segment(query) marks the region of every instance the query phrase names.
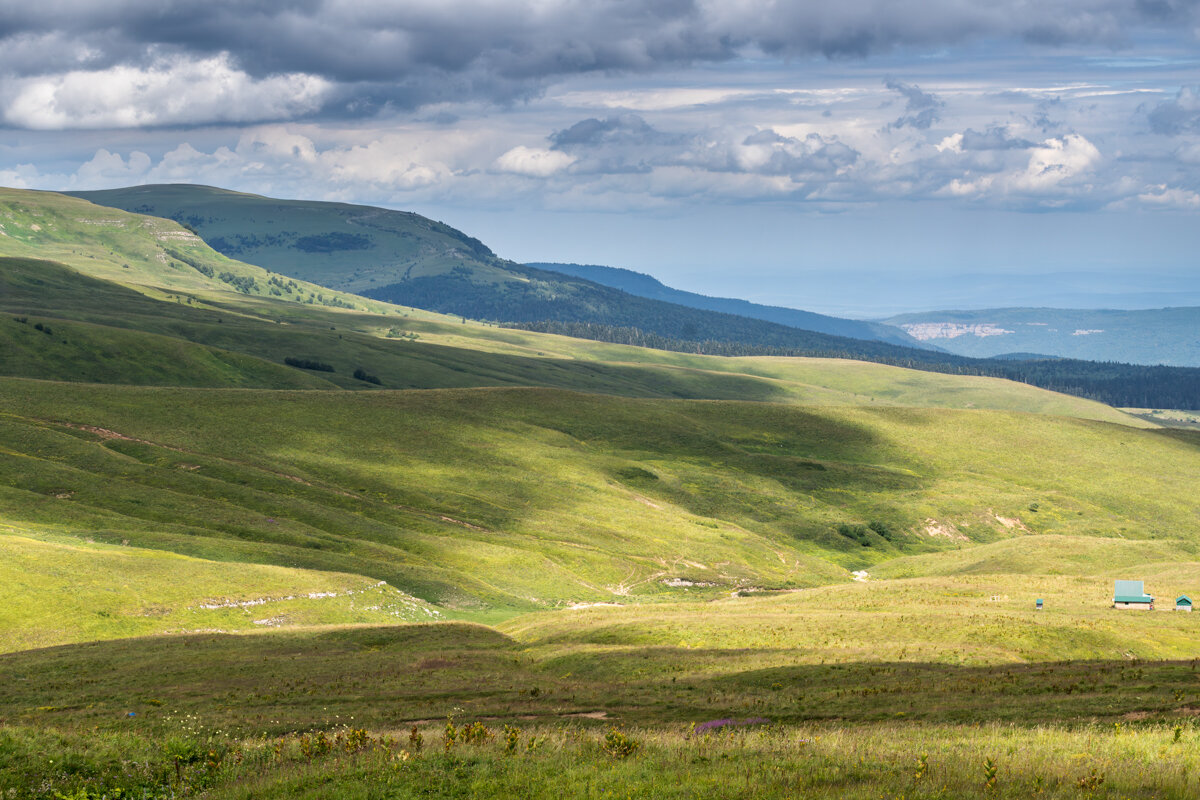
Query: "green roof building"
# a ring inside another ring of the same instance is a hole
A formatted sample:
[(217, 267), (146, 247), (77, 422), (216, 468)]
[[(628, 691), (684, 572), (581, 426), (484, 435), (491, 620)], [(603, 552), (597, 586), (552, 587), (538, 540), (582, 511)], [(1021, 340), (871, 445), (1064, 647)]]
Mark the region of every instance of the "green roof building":
[(1175, 610), (1180, 611), (1192, 611), (1192, 601), (1188, 596), (1184, 595), (1177, 598), (1175, 602)]
[(1118, 580), (1115, 583), (1113, 603), (1113, 607), (1118, 608), (1152, 609), (1154, 598), (1144, 593), (1144, 581)]

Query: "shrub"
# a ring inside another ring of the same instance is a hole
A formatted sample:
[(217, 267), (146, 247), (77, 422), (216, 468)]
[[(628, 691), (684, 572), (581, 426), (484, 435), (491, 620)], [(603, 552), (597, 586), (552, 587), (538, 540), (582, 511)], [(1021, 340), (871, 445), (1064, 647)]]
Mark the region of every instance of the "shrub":
[(369, 374), (359, 366), (352, 375), (355, 379), (377, 385), (381, 385), (381, 381), (377, 376)]
[(871, 547), (871, 542), (869, 536), (870, 529), (866, 526), (861, 525), (843, 524), (838, 524), (836, 527), (837, 532), (842, 536), (857, 542), (863, 547)]
[(214, 277), (214, 271), (212, 267), (202, 262), (190, 257), (186, 254), (170, 248), (165, 248), (165, 252), (175, 259), (186, 264), (207, 277), (211, 278)]
[(511, 755), (515, 754), (519, 743), (520, 733), (518, 729), (505, 723), (503, 727), (503, 732), (506, 754)]
[(480, 721), (475, 721), (462, 727), (459, 732), (459, 737), (464, 744), (482, 744), (493, 739), (493, 732)]
[(230, 272), (223, 272), (218, 275), (220, 280), (228, 284), (240, 292), (246, 294), (250, 294), (257, 286), (255, 278), (250, 276), (238, 276)]
[(334, 366), (318, 361), (293, 357), (286, 357), (283, 362), (289, 366), (316, 371), (335, 372)]
[(605, 735), (601, 748), (611, 757), (621, 759), (627, 758), (638, 750), (641, 745), (638, 741), (615, 728), (611, 728)]
[(332, 743), (324, 732), (318, 732), (314, 738), (306, 734), (301, 736), (299, 742), (301, 752), (305, 759), (311, 762), (314, 758), (328, 754), (332, 749)]
[(885, 523), (878, 521), (871, 521), (867, 527), (884, 539), (888, 541), (892, 541), (893, 533), (892, 529)]

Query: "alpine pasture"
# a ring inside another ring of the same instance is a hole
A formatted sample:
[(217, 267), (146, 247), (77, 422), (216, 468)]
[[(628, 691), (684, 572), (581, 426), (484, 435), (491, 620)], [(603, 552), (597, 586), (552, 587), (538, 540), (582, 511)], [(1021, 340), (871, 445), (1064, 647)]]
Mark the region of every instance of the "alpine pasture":
[(178, 224), (49, 194), (6, 191), (0, 252), (0, 789), (6, 798), (763, 797), (866, 798), (1195, 797), (1200, 753), (1200, 669), (1196, 615), (1109, 609), (1113, 579), (1138, 578), (1160, 599), (1200, 591), (1199, 433), (1024, 385), (832, 359), (728, 358), (662, 352), (502, 328), (346, 295), (222, 257)]

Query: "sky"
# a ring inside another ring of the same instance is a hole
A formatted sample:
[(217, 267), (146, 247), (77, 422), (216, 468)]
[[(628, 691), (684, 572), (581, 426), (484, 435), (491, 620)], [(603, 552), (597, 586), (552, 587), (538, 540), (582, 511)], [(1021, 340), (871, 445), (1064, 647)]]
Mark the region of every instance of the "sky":
[(1130, 306), (1200, 303), (1200, 0), (506, 0), (300, 0), (296, 2), (139, 0), (0, 2), (0, 186), (75, 191), (162, 182), (201, 183), (280, 197), (347, 201), (415, 211), (459, 227), (511, 260), (609, 264), (644, 271), (678, 288), (855, 316), (952, 306), (1025, 305)]

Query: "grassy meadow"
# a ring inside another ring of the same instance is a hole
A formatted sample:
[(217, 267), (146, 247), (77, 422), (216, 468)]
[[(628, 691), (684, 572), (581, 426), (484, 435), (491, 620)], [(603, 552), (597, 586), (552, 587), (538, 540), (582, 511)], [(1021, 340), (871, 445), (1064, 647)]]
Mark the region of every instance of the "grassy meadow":
[(107, 386), (5, 378), (0, 384), (0, 501), (5, 559), (0, 687), (0, 789), (8, 797), (800, 797), (1191, 797), (1196, 790), (1200, 680), (1195, 615), (1108, 609), (1112, 578), (1141, 576), (1160, 600), (1196, 590), (1200, 545), (1190, 533), (1197, 440), (1193, 433), (1023, 412), (621, 398), (539, 388), (347, 392)]
[[(1048, 610), (1036, 613), (1023, 596), (988, 603), (998, 584), (1012, 592), (1046, 584), (995, 577), (871, 583), (786, 595), (654, 608), (562, 611), (515, 619), (497, 628), (461, 623), (344, 627), (128, 639), (0, 655), (0, 787), (16, 798), (57, 791), (65, 796), (348, 797), (819, 797), (1189, 797), (1195, 792), (1200, 730), (1194, 723), (1200, 695), (1196, 657), (1187, 658), (1195, 617), (1171, 612), (1123, 612), (1074, 599), (1084, 580), (1049, 595)], [(973, 663), (957, 663), (955, 641), (991, 643), (970, 650)]]
[(586, 603), (719, 597), (733, 591), (792, 589), (849, 582), (853, 570), (893, 569), (898, 577), (980, 571), (974, 558), (1000, 557), (980, 544), (1034, 554), (1025, 564), (993, 570), (1026, 573), (1058, 562), (1038, 557), (1029, 537), (1071, 542), (1058, 557), (1076, 574), (1104, 574), (1111, 549), (1136, 541), (1143, 561), (1194, 561), (1195, 541), (1188, 533), (1199, 502), (1188, 491), (1200, 462), (1194, 434), (1011, 412), (869, 407), (800, 407), (765, 403), (632, 399), (541, 389), (436, 390), (412, 392), (256, 391), (81, 385), (6, 379), (0, 389), (0, 515), (20, 529), (224, 561), (361, 575), (390, 585), (460, 618), (492, 620), (520, 612)]
[[(1184, 414), (1118, 409), (1005, 381), (934, 374), (844, 360), (713, 357), (655, 351), (527, 332), (355, 298), (224, 258), (175, 222), (106, 209), (56, 194), (0, 191), (0, 795), (3, 799), (536, 797), (627, 798), (1194, 798), (1200, 791), (1200, 617), (1167, 610), (1178, 593), (1200, 599), (1199, 436)], [(1113, 578), (1143, 578), (1160, 605), (1153, 613), (1110, 610)]]

